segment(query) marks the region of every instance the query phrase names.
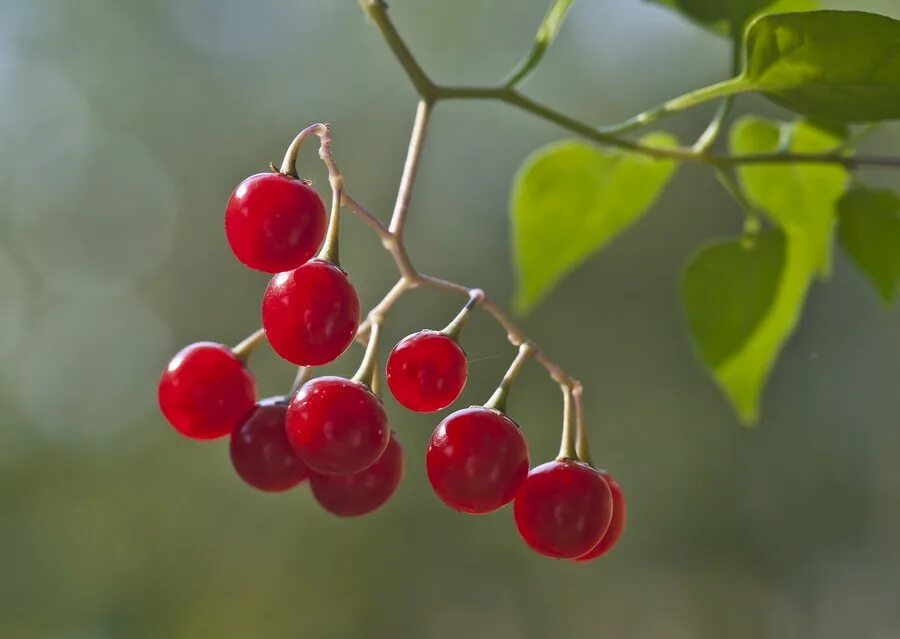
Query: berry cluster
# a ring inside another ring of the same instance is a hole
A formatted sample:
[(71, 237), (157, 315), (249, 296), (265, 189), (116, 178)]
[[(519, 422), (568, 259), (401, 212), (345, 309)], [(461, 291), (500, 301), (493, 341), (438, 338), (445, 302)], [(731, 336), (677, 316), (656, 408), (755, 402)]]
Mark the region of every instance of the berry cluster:
[[(314, 188), (296, 176), (295, 163), (303, 133), (291, 146), (280, 170), (247, 177), (232, 194), (225, 212), (226, 235), (235, 257), (248, 267), (273, 274), (261, 302), (262, 329), (234, 348), (206, 341), (187, 346), (173, 358), (160, 379), (158, 394), (161, 410), (173, 427), (188, 438), (206, 440), (230, 435), (230, 457), (236, 472), (246, 483), (262, 491), (283, 492), (307, 480), (314, 497), (329, 513), (350, 518), (378, 509), (395, 493), (404, 472), (403, 450), (390, 428), (378, 391), (378, 346), (382, 317), (374, 310), (360, 329), (360, 305), (356, 291), (338, 261), (337, 242), (343, 183), (328, 153), (327, 137), (319, 133), (334, 192), (330, 217)], [(520, 535), (531, 548), (547, 556), (584, 561), (603, 555), (614, 546), (625, 524), (625, 506), (621, 491), (611, 476), (590, 466), (580, 412), (571, 408), (581, 389), (564, 384), (563, 445), (558, 459), (531, 469), (527, 443), (518, 425), (506, 413), (506, 399), (519, 370), (536, 349), (525, 341), (490, 401), (454, 412), (437, 424), (426, 453), (427, 475), (436, 495), (451, 508), (467, 514), (490, 513), (514, 501), (514, 519)], [(445, 409), (458, 399), (468, 379), (467, 357), (458, 340), (471, 311), (483, 302), (482, 292), (473, 290), (467, 303), (443, 331), (422, 330), (399, 341), (386, 360), (386, 383), (397, 402), (413, 412), (432, 413)], [(293, 387), (286, 396), (257, 400), (255, 383), (245, 361), (264, 336), (279, 356), (301, 368)], [(332, 362), (349, 348), (356, 337), (368, 344), (358, 371), (352, 378), (324, 376), (306, 380), (312, 368)]]

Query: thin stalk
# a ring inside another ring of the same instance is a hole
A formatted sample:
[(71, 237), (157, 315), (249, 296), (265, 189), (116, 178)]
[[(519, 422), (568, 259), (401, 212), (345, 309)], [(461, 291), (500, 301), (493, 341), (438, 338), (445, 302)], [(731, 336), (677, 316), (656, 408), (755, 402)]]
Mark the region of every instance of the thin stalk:
[(377, 322), (373, 322), (370, 327), (368, 342), (364, 356), (359, 368), (352, 378), (352, 380), (366, 385), (371, 389), (373, 385), (377, 367), (378, 359), (378, 346), (380, 335), (381, 324)]
[(575, 448), (578, 459), (587, 464), (593, 466), (583, 408), (583, 386), (579, 383), (572, 388), (571, 394), (574, 406), (574, 412), (576, 431), (576, 435)]
[(402, 238), (409, 206), (423, 147), (428, 125), (431, 106), (429, 102), (423, 99), (418, 102), (408, 150), (399, 186), (394, 209), (388, 231), (393, 234), (398, 241)]
[(573, 425), (572, 395), (571, 388), (567, 386), (561, 386), (563, 397), (563, 419), (560, 450), (557, 456), (557, 461), (570, 460), (577, 460), (578, 456), (576, 451), (574, 438)]
[(289, 399), (312, 377), (313, 367), (307, 366), (299, 366), (287, 397)]
[(472, 309), (483, 301), (484, 297), (484, 292), (479, 289), (475, 289), (470, 292), (469, 299), (457, 315), (441, 332), (456, 341), (458, 341), (461, 332), (471, 315)]
[(317, 256), (320, 259), (328, 261), (339, 266), (339, 241), (341, 206), (343, 183), (341, 176), (335, 178), (330, 178), (330, 182), (332, 187), (332, 198), (331, 209), (327, 231), (323, 244)]
[(505, 374), (500, 384), (491, 397), (484, 405), (487, 408), (496, 410), (505, 413), (508, 397), (511, 387), (525, 363), (534, 353), (534, 348), (531, 343), (527, 342), (520, 345), (516, 357)]
[(264, 329), (260, 328), (252, 333), (231, 349), (235, 357), (245, 363), (258, 346), (265, 341), (266, 337)]
[(521, 60), (502, 83), (506, 87), (514, 87), (523, 81), (538, 65), (549, 47), (558, 34), (566, 15), (574, 0), (554, 0), (540, 25), (531, 48), (527, 55)]
[[(725, 125), (732, 110), (734, 99), (733, 94), (723, 98), (713, 118), (692, 147), (694, 151), (700, 154), (704, 154), (712, 147)], [(732, 37), (731, 60), (731, 76), (737, 76), (740, 71), (742, 50), (740, 36)]]

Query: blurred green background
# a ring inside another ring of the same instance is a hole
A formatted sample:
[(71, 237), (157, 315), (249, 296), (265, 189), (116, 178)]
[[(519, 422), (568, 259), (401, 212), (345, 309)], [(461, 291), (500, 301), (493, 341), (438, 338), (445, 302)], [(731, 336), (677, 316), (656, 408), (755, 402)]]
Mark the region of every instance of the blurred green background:
[[(529, 552), (516, 534), (509, 509), (477, 519), (452, 512), (433, 497), (424, 474), (424, 447), (437, 418), (407, 414), (387, 397), (388, 412), (407, 452), (407, 474), (398, 494), (382, 510), (359, 520), (337, 520), (318, 508), (305, 488), (275, 496), (254, 492), (232, 474), (225, 441), (203, 444), (180, 438), (156, 412), (156, 376), (178, 347), (201, 338), (234, 344), (258, 326), (258, 302), (267, 278), (237, 265), (221, 229), (224, 202), (239, 180), (279, 159), (296, 130), (316, 120), (332, 121), (336, 157), (355, 196), (386, 217), (392, 204), (414, 108), (413, 92), (375, 29), (352, 0), (4, 0), (0, 5), (0, 500), (0, 638), (384, 637), (493, 639), (558, 637), (711, 638), (900, 636), (900, 307), (884, 308), (869, 284), (840, 256), (830, 283), (814, 287), (800, 329), (782, 355), (766, 393), (760, 428), (742, 429), (692, 353), (676, 295), (677, 275), (689, 254), (705, 240), (739, 231), (742, 215), (707, 170), (685, 166), (650, 215), (562, 285), (524, 325), (548, 352), (584, 381), (595, 458), (617, 476), (630, 502), (630, 523), (616, 552), (588, 566), (552, 561)], [(564, 135), (560, 130), (495, 103), (446, 103), (436, 110), (407, 229), (411, 255), (421, 270), (485, 288), (505, 301), (512, 290), (507, 221), (509, 181), (525, 154)], [(669, 97), (725, 77), (728, 45), (662, 8), (636, 0), (581, 0), (526, 92), (589, 121), (614, 122)], [(394, 0), (392, 15), (426, 68), (444, 82), (493, 82), (529, 47), (547, 0)], [(534, 463), (552, 458), (558, 446), (560, 394), (536, 366), (529, 366), (509, 405), (528, 437)], [(396, 274), (369, 230), (348, 215), (341, 255), (367, 306), (380, 298)], [(498, 329), (479, 315), (462, 339), (473, 363), (463, 404), (484, 401), (514, 354)], [(460, 301), (424, 290), (409, 295), (389, 316), (388, 342), (418, 328), (442, 326)], [(284, 392), (293, 372), (266, 349), (252, 360), (262, 395)], [(686, 141), (704, 126), (713, 107), (682, 115), (670, 125)], [(900, 153), (900, 130), (894, 125), (865, 142), (872, 152)], [(846, 0), (825, 6), (874, 10), (900, 18), (895, 0)], [(326, 185), (312, 149), (302, 160), (305, 174)], [(329, 370), (352, 373), (361, 352), (356, 347)], [(742, 98), (739, 107), (776, 115), (780, 112), (757, 98)], [(867, 181), (897, 186), (897, 173), (869, 171)]]

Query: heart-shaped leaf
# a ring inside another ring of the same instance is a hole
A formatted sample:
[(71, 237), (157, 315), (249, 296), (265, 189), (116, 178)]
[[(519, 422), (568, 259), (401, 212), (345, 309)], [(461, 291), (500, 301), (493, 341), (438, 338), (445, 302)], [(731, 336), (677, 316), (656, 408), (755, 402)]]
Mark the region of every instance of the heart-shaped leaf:
[[(511, 214), (513, 229), (513, 249), (518, 282), (516, 305), (521, 312), (529, 311), (545, 297), (557, 282), (642, 216), (656, 199), (673, 174), (675, 163), (670, 160), (655, 160), (647, 156), (599, 148), (576, 141), (564, 141), (540, 149), (527, 159), (516, 176), (512, 195)], [(669, 134), (655, 133), (643, 137), (642, 144), (660, 147), (676, 147), (677, 141)]]
[(861, 186), (848, 191), (838, 205), (840, 217), (839, 235), (842, 246), (858, 266), (870, 279), (886, 303), (893, 300), (900, 277), (900, 197), (886, 189), (871, 189)]
[(698, 353), (730, 400), (742, 422), (749, 425), (757, 421), (762, 390), (780, 352), (798, 322), (814, 268), (810, 248), (805, 238), (771, 230), (753, 237), (721, 241), (705, 247), (692, 257), (686, 268), (681, 285), (681, 298), (691, 335)]

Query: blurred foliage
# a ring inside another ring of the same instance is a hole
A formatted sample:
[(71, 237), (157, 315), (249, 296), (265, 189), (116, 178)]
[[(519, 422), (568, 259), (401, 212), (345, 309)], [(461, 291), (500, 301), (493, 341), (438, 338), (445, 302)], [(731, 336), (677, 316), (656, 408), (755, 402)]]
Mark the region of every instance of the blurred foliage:
[[(677, 274), (694, 248), (711, 238), (740, 233), (743, 213), (706, 173), (687, 166), (667, 188), (667, 201), (573, 275), (524, 324), (544, 348), (584, 381), (595, 455), (619, 478), (630, 504), (630, 524), (617, 551), (595, 565), (577, 566), (536, 557), (517, 539), (508, 510), (476, 519), (451, 512), (431, 494), (421, 461), (434, 418), (408, 415), (388, 399), (388, 412), (408, 454), (408, 475), (392, 503), (368, 518), (343, 522), (320, 512), (304, 489), (274, 497), (254, 492), (233, 476), (225, 442), (199, 444), (180, 439), (155, 412), (156, 375), (179, 346), (201, 338), (235, 343), (258, 326), (258, 302), (266, 278), (235, 263), (223, 238), (222, 208), (236, 182), (279, 158), (297, 129), (316, 120), (332, 121), (336, 156), (353, 194), (384, 216), (391, 208), (413, 112), (412, 92), (374, 28), (363, 19), (357, 3), (304, 0), (6, 0), (0, 12), (0, 376), (0, 638), (223, 637), (633, 637), (714, 638), (894, 636), (900, 633), (898, 539), (900, 535), (898, 308), (888, 308), (839, 253), (828, 290), (811, 289), (801, 328), (786, 347), (769, 387), (766, 416), (757, 431), (739, 430), (695, 363), (675, 295)], [(407, 231), (412, 257), (423, 270), (487, 288), (500, 300), (513, 293), (506, 213), (511, 178), (524, 156), (561, 136), (556, 128), (499, 106), (447, 103), (435, 115)], [(727, 43), (648, 3), (631, 0), (581, 0), (526, 91), (592, 121), (610, 122), (726, 74)], [(546, 2), (395, 2), (392, 13), (427, 68), (444, 81), (490, 82), (516, 64), (547, 8)], [(528, 367), (509, 407), (526, 432), (535, 463), (552, 457), (558, 444), (559, 392), (535, 367)], [(472, 362), (465, 403), (484, 402), (513, 354), (500, 331), (479, 314), (463, 338)], [(341, 258), (368, 305), (394, 281), (393, 267), (367, 228), (347, 218)], [(423, 290), (402, 301), (391, 313), (386, 339), (445, 323), (459, 301)], [(263, 395), (283, 392), (293, 372), (267, 351), (253, 363)], [(711, 114), (702, 108), (672, 122), (680, 140), (699, 132)], [(854, 0), (830, 4), (899, 15), (893, 0)], [(900, 147), (897, 131), (887, 126), (864, 147), (880, 153)], [(325, 175), (312, 152), (300, 168), (321, 186)], [(896, 188), (896, 173), (866, 173), (873, 187)], [(354, 349), (329, 371), (353, 372), (361, 351)], [(774, 118), (784, 114), (751, 97), (747, 106)]]

